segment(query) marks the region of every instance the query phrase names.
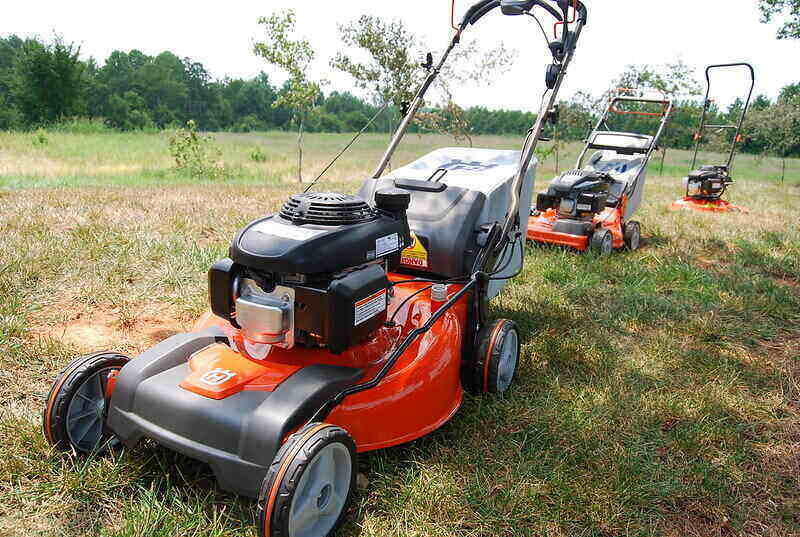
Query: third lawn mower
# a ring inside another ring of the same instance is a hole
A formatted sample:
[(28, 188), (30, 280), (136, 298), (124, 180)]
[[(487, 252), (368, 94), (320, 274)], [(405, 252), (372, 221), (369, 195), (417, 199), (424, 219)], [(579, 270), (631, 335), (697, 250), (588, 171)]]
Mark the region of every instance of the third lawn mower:
[[(513, 321), (488, 319), (488, 304), (522, 269), (525, 251), (521, 226), (529, 214), (535, 168), (534, 152), (545, 120), (552, 108), (588, 17), (586, 7), (578, 0), (481, 0), (468, 10), (439, 63), (427, 62), (428, 74), (372, 177), (362, 185), (359, 196), (315, 192), (292, 195), (279, 212), (259, 218), (237, 233), (226, 258), (214, 264), (208, 275), (211, 312), (198, 321), (193, 332), (175, 335), (133, 359), (112, 352), (76, 358), (55, 380), (43, 411), (45, 438), (58, 448), (79, 453), (99, 453), (118, 443), (134, 447), (143, 437), (210, 465), (222, 489), (258, 499), (258, 531), (260, 536), (317, 537), (330, 536), (345, 517), (356, 486), (357, 454), (410, 442), (444, 425), (460, 407), (463, 387), (478, 393), (504, 393), (513, 382), (519, 360), (521, 338)], [(520, 152), (473, 149), (442, 149), (384, 176), (389, 163), (451, 51), (458, 45), (464, 32), (498, 7), (505, 15), (550, 16), (561, 29), (560, 38), (548, 44), (551, 56), (540, 111)]]
[[(641, 241), (641, 229), (639, 223), (631, 219), (641, 203), (644, 190), (647, 166), (672, 113), (673, 103), (671, 99), (658, 97), (632, 96), (633, 91), (624, 89), (611, 98), (600, 120), (588, 137), (586, 144), (580, 155), (575, 169), (562, 174), (551, 182), (547, 191), (538, 194), (535, 208), (531, 212), (527, 234), (528, 239), (537, 243), (568, 247), (582, 252), (590, 250), (606, 255), (624, 247), (634, 250), (639, 248)], [(611, 131), (607, 126), (612, 114), (657, 118), (659, 122), (655, 134)], [(658, 111), (648, 111), (655, 106)]]
[[(736, 212), (747, 213), (749, 210), (722, 199), (729, 186), (733, 184), (732, 170), (738, 144), (743, 141), (741, 131), (751, 100), (755, 84), (755, 70), (749, 63), (733, 63), (707, 66), (706, 70), (707, 90), (698, 130), (695, 136), (695, 151), (689, 175), (683, 180), (686, 191), (685, 197), (671, 204), (671, 210), (693, 210), (707, 212)], [(746, 69), (750, 77), (750, 84), (746, 100), (735, 123), (731, 124), (708, 125), (708, 112), (714, 101), (710, 99), (711, 85), (711, 73), (716, 70)], [(726, 163), (705, 165), (696, 169), (700, 146), (704, 139), (707, 130), (722, 132), (732, 132), (728, 157)]]

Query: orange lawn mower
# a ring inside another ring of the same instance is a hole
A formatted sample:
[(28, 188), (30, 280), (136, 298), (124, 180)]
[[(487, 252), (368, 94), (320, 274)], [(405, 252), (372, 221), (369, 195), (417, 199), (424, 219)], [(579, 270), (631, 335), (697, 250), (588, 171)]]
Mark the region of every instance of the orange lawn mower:
[[(567, 247), (582, 252), (592, 250), (604, 256), (624, 247), (636, 251), (641, 245), (641, 225), (631, 219), (642, 201), (648, 164), (666, 127), (673, 109), (673, 101), (665, 97), (635, 96), (633, 90), (621, 89), (618, 94), (611, 98), (602, 116), (589, 136), (575, 168), (560, 175), (551, 182), (547, 191), (538, 194), (535, 208), (531, 212), (527, 234), (529, 240), (539, 244)], [(612, 115), (632, 115), (659, 119), (655, 134), (612, 131), (607, 127)], [(587, 160), (590, 150), (595, 152)]]
[[(691, 210), (716, 213), (729, 212), (747, 213), (750, 211), (721, 198), (733, 183), (732, 170), (738, 144), (744, 141), (741, 132), (751, 100), (755, 84), (755, 70), (749, 63), (734, 63), (707, 66), (706, 70), (707, 90), (698, 131), (695, 135), (695, 151), (689, 174), (684, 180), (686, 195), (671, 205), (670, 210)], [(729, 70), (738, 68), (745, 68), (750, 76), (750, 86), (747, 98), (737, 122), (733, 124), (707, 125), (708, 111), (714, 101), (710, 99), (711, 85), (711, 73), (715, 70)], [(730, 150), (727, 161), (722, 164), (704, 165), (697, 169), (697, 165), (699, 149), (707, 130), (718, 131), (733, 131)]]
[[(82, 454), (100, 453), (120, 444), (131, 447), (144, 438), (210, 465), (221, 489), (257, 499), (259, 536), (320, 537), (331, 535), (346, 516), (356, 486), (357, 454), (407, 443), (436, 430), (452, 418), (461, 405), (464, 387), (477, 393), (504, 394), (516, 376), (521, 337), (513, 321), (488, 319), (488, 304), (522, 269), (525, 254), (521, 226), (529, 214), (536, 164), (534, 152), (548, 114), (552, 109), (587, 19), (587, 8), (577, 0), (481, 0), (468, 10), (439, 63), (428, 62), (428, 74), (372, 177), (364, 183), (358, 196), (309, 192), (291, 196), (279, 212), (256, 220), (237, 233), (226, 258), (214, 264), (209, 273), (210, 312), (197, 321), (194, 331), (173, 336), (132, 359), (116, 353), (98, 353), (73, 360), (54, 382), (43, 415), (44, 435), (57, 448)], [(479, 149), (441, 149), (384, 176), (390, 161), (462, 33), (498, 7), (505, 15), (552, 16), (561, 28), (561, 38), (548, 45), (552, 57), (538, 118), (520, 152)]]

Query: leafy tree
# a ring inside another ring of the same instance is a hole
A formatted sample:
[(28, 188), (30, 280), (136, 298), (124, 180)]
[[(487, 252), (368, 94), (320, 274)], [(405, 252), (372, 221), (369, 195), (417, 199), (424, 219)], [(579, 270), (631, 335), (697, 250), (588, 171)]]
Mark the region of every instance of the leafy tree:
[(248, 118), (253, 127), (265, 130), (270, 127), (279, 125), (285, 122), (288, 117), (279, 117), (280, 111), (287, 115), (285, 110), (279, 111), (272, 106), (277, 99), (277, 93), (275, 89), (270, 83), (268, 75), (261, 72), (256, 78), (249, 80), (228, 80), (223, 86), (223, 98), (230, 103), (233, 118)]
[(155, 124), (161, 128), (180, 122), (183, 117), (182, 111), (186, 106), (190, 94), (188, 85), (184, 79), (184, 64), (178, 57), (169, 52), (163, 52), (154, 58), (150, 58), (145, 64), (141, 66), (137, 74), (139, 79), (140, 94)]
[(0, 40), (0, 129), (4, 130), (9, 129), (19, 128), (23, 126), (24, 119), (11, 95), (16, 83), (15, 60), (20, 54), (24, 44), (23, 40), (13, 34), (7, 38)]
[(19, 56), (14, 65), (15, 72), (11, 89), (11, 94), (26, 123), (32, 125), (55, 122), (66, 117), (80, 115), (84, 110), (84, 75), (85, 65), (79, 59), (80, 48), (64, 42), (58, 35), (51, 44), (45, 44), (33, 39), (26, 40), (19, 51)]
[(779, 96), (779, 101), (788, 101), (800, 96), (800, 82), (786, 86), (782, 89)]
[[(394, 111), (403, 109), (413, 99), (415, 91), (424, 73), (424, 68), (420, 61), (423, 49), (419, 38), (410, 31), (402, 20), (386, 21), (376, 16), (364, 15), (357, 20), (338, 27), (341, 39), (348, 46), (366, 53), (367, 61), (362, 62), (342, 51), (338, 52), (331, 62), (331, 66), (348, 74), (354, 79), (357, 87), (370, 91), (376, 103), (385, 106), (392, 105)], [(467, 140), (471, 143), (472, 130), (467, 112), (454, 102), (453, 88), (482, 83), (493, 78), (509, 67), (517, 53), (508, 50), (501, 44), (496, 50), (481, 51), (475, 41), (470, 41), (455, 50), (436, 81), (440, 103), (438, 107), (425, 109), (417, 117), (418, 125), (424, 130), (448, 133), (458, 140)]]
[(295, 121), (298, 126), (298, 181), (302, 181), (303, 135), (304, 124), (321, 94), (320, 83), (307, 79), (307, 72), (316, 54), (310, 43), (304, 39), (293, 39), (291, 35), (295, 32), (296, 18), (294, 9), (275, 13), (268, 17), (261, 17), (258, 22), (264, 26), (265, 40), (254, 44), (254, 52), (269, 63), (285, 71), (289, 77), (273, 106), (284, 106), (293, 112)]
[(105, 109), (107, 122), (113, 127), (123, 131), (138, 130), (154, 126), (153, 121), (148, 111), (145, 100), (135, 91), (127, 91), (120, 95), (114, 94), (109, 97)]
[(800, 39), (800, 0), (759, 0), (759, 6), (762, 16), (762, 23), (770, 23), (777, 19), (785, 19), (777, 34), (778, 39)]
[(783, 159), (794, 156), (800, 156), (800, 96), (795, 96), (790, 98), (782, 99), (770, 107), (763, 109), (758, 109), (750, 113), (748, 120), (748, 131), (753, 138), (756, 145), (763, 153), (774, 155)]
[(331, 61), (331, 66), (348, 74), (354, 79), (357, 87), (370, 91), (378, 104), (392, 104), (398, 109), (413, 98), (415, 89), (421, 73), (417, 38), (401, 20), (385, 21), (378, 16), (362, 15), (358, 20), (339, 26), (340, 37), (346, 46), (367, 52), (369, 59), (365, 62), (359, 62), (340, 50)]

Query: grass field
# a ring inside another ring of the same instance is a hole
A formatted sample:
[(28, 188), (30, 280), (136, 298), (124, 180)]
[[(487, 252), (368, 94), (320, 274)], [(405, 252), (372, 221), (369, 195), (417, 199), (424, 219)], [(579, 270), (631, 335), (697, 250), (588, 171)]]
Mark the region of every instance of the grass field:
[[(360, 494), (341, 536), (393, 536), (790, 536), (800, 532), (800, 164), (790, 161), (785, 184), (779, 184), (780, 163), (743, 157), (739, 162), (739, 180), (729, 198), (752, 209), (751, 216), (668, 213), (667, 205), (681, 195), (680, 176), (688, 165), (686, 152), (669, 151), (664, 178), (653, 172), (640, 214), (646, 241), (642, 250), (601, 259), (558, 250), (528, 248), (525, 271), (492, 306), (492, 315), (514, 319), (523, 331), (523, 358), (519, 380), (504, 399), (468, 398), (455, 418), (438, 432), (412, 444), (363, 457)], [(254, 503), (217, 490), (208, 467), (147, 443), (106, 460), (72, 458), (50, 451), (40, 431), (39, 417), (51, 379), (74, 356), (104, 347), (133, 354), (186, 327), (206, 308), (205, 272), (212, 262), (225, 255), (230, 238), (247, 221), (277, 208), (292, 191), (293, 138), (287, 134), (216, 135), (226, 163), (238, 173), (227, 181), (197, 181), (172, 170), (163, 134), (49, 135), (43, 145), (29, 135), (0, 133), (0, 528), (0, 536), (253, 536)], [(387, 137), (369, 136), (333, 170), (325, 188), (353, 191), (375, 164)], [(348, 140), (343, 134), (308, 136), (309, 177)], [(454, 144), (443, 137), (411, 137), (395, 162), (404, 162), (433, 148)], [(516, 139), (476, 139), (476, 146), (517, 147)], [(253, 163), (248, 156), (257, 145), (267, 154), (267, 163)], [(538, 187), (552, 174), (552, 161), (544, 164)], [(577, 150), (573, 144), (560, 157), (570, 164)]]

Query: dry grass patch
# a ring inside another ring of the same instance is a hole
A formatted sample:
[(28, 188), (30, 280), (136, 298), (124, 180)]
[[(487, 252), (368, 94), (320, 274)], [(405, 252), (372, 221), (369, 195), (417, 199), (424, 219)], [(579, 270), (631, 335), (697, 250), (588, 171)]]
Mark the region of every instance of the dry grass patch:
[[(640, 215), (647, 241), (644, 250), (599, 259), (561, 250), (529, 248), (525, 271), (492, 306), (492, 316), (515, 319), (523, 334), (522, 366), (518, 383), (505, 399), (467, 398), (460, 413), (441, 430), (414, 444), (362, 457), (362, 470), (366, 478), (342, 536), (626, 536), (698, 535), (800, 536), (798, 478), (800, 325), (800, 231), (790, 225), (800, 213), (800, 197), (795, 188), (754, 177), (737, 185), (731, 196), (754, 211), (752, 216), (670, 213), (666, 207), (680, 195), (680, 177), (652, 178)], [(134, 353), (187, 326), (206, 309), (206, 270), (225, 254), (233, 234), (250, 220), (276, 209), (297, 185), (247, 176), (233, 184), (188, 183), (166, 175), (125, 177), (94, 178), (125, 186), (0, 190), (4, 210), (0, 216), (0, 462), (0, 535), (241, 536), (253, 534), (254, 503), (219, 491), (207, 466), (146, 443), (112, 459), (74, 459), (50, 451), (39, 431), (39, 416), (51, 378), (77, 354), (103, 347)], [(45, 158), (107, 164), (161, 166), (153, 140), (131, 137), (104, 157), (98, 150), (120, 138), (59, 155), (61, 139), (43, 151)], [(367, 173), (386, 139), (374, 137), (342, 163), (332, 178), (361, 178)], [(264, 176), (274, 168), (243, 162), (260, 135), (219, 135), (231, 160)], [(346, 140), (335, 136), (311, 138), (310, 169), (318, 166)], [(398, 160), (404, 162), (448, 139), (416, 137)], [(274, 162), (285, 159), (291, 139), (278, 136), (263, 149)], [(56, 177), (57, 183), (86, 185), (91, 174), (80, 171), (77, 178)], [(359, 182), (325, 183), (325, 189), (353, 192)], [(27, 151), (18, 140), (6, 141), (3, 151)], [(501, 146), (503, 139), (488, 139), (485, 145)]]

